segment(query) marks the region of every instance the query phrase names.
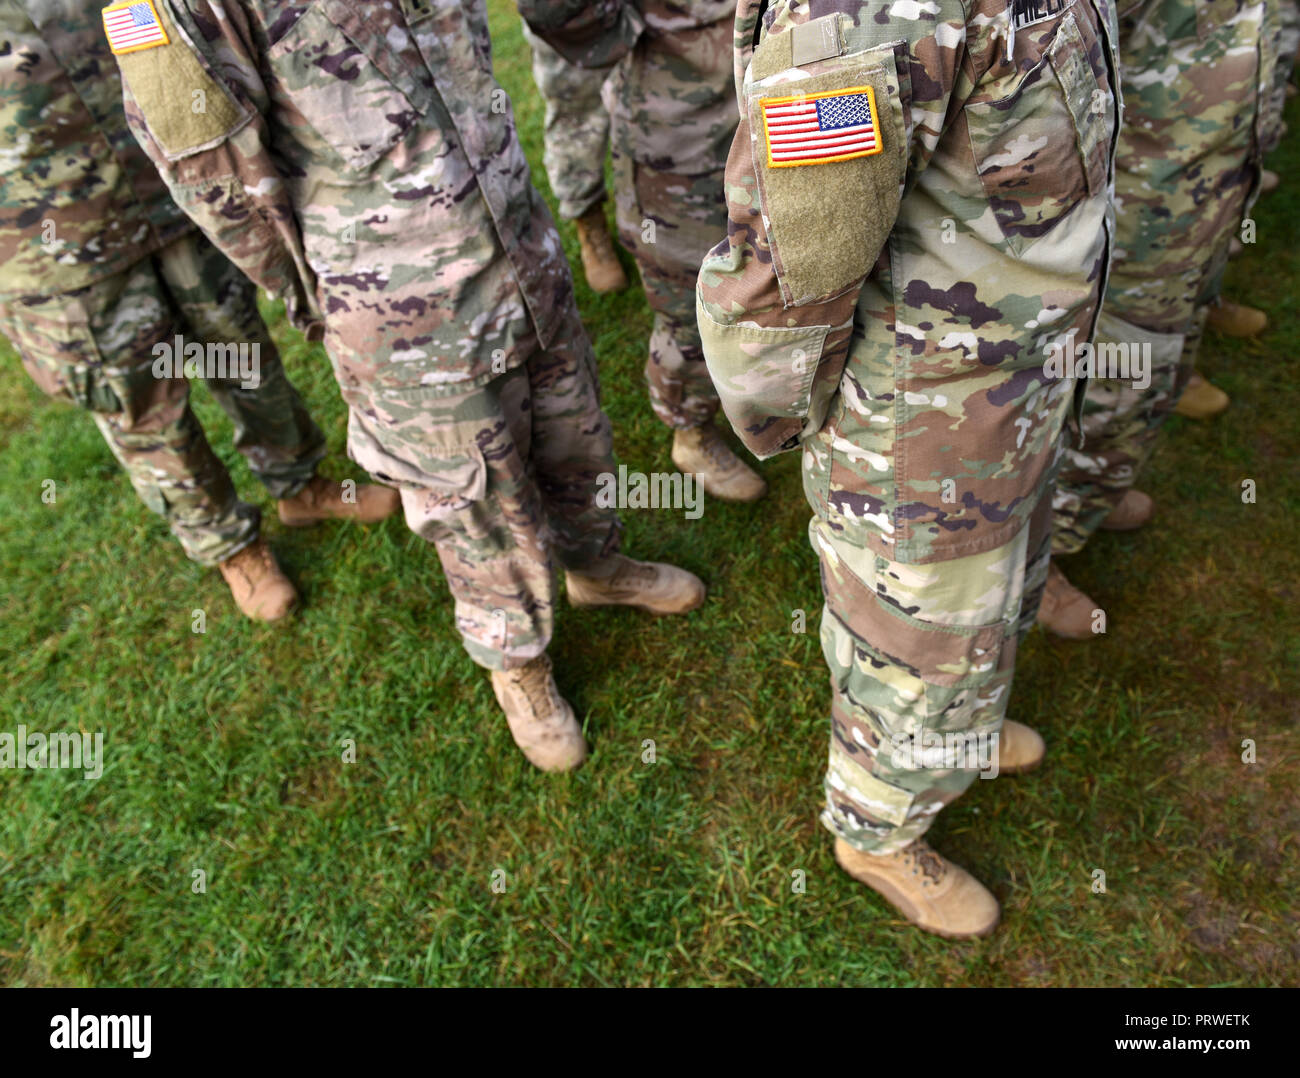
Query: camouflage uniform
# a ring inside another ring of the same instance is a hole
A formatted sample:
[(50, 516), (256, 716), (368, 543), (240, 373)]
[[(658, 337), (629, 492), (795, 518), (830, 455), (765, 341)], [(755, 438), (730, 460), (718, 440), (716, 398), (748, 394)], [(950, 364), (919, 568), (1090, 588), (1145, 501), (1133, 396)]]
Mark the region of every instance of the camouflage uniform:
[(609, 115), (600, 96), (607, 72), (589, 70), (570, 62), (538, 36), (523, 22), (523, 33), (531, 49), (534, 80), (545, 105), (544, 133), (544, 164), (551, 187), (559, 201), (559, 215), (569, 221), (580, 217), (606, 197), (604, 168), (610, 130)]
[(325, 451), (325, 442), (287, 378), (257, 309), (254, 286), (199, 234), (176, 205), (127, 128), (121, 101), (121, 83), (96, 10), (68, 0), (0, 0), (0, 123), (6, 148), (0, 153), (0, 330), (14, 343), (27, 370), (44, 392), (89, 410), (146, 506), (164, 516), (190, 558), (207, 566), (224, 560), (257, 538), (260, 511), (238, 499), (228, 472), (209, 445), (189, 403), (189, 382), (183, 377), (155, 377), (153, 347), (181, 336), (190, 341), (256, 346), (261, 369), (257, 388), (241, 388), (240, 377), (206, 379), (213, 395), (235, 424), (235, 444), (274, 498), (290, 497), (307, 483)]
[[(737, 12), (736, 41), (742, 122), (727, 165), (729, 238), (711, 252), (699, 274), (699, 317), (708, 363), (731, 423), (757, 456), (803, 445), (803, 477), (825, 597), (821, 644), (833, 677), (832, 734), (823, 823), (855, 848), (882, 853), (902, 848), (925, 832), (938, 811), (968, 787), (976, 772), (951, 768), (909, 769), (892, 751), (908, 736), (996, 733), (1004, 719), (1019, 637), (1031, 625), (1046, 574), (1049, 485), (1076, 383), (1047, 373), (1045, 352), (1069, 339), (1090, 340), (1109, 255), (1111, 165), (1118, 108), (1113, 79), (1115, 16), (1107, 0), (933, 0), (925, 5), (834, 0), (772, 3), (757, 28), (758, 0), (745, 0)], [(868, 88), (874, 95), (879, 152), (828, 162), (769, 165), (768, 112), (830, 97), (832, 123), (838, 101), (860, 109)]]
[[(613, 511), (593, 505), (597, 474), (612, 471), (610, 426), (599, 406), (594, 359), (574, 305), (571, 276), (551, 216), (530, 181), (511, 110), (492, 75), (487, 19), (481, 3), (423, 0), (377, 5), (358, 0), (155, 0), (171, 44), (119, 54), (131, 125), (178, 201), (235, 262), (268, 290), (285, 297), (294, 323), (324, 342), (349, 411), (349, 453), (361, 466), (400, 491), (408, 525), (436, 546), (455, 600), (458, 627), (473, 659), (492, 669), (518, 668), (546, 650), (556, 590), (549, 551), (568, 568), (581, 570), (618, 548), (620, 526)], [(198, 114), (189, 105), (196, 91), (207, 104)]]
[(1262, 151), (1267, 154), (1276, 149), (1282, 137), (1284, 111), (1287, 99), (1287, 88), (1293, 76), (1297, 50), (1300, 46), (1300, 0), (1268, 0), (1267, 22), (1262, 41), (1264, 63), (1262, 83), (1263, 100), (1261, 106), (1264, 112), (1261, 128)]
[(1068, 445), (1054, 498), (1054, 555), (1077, 553), (1134, 482), (1191, 372), (1209, 304), (1219, 292), (1229, 244), (1257, 191), (1265, 114), (1258, 106), (1268, 77), (1260, 63), (1266, 4), (1241, 0), (1132, 0), (1122, 9), (1120, 50), (1126, 114), (1116, 160), (1117, 235), (1113, 262), (1096, 344), (1130, 350), (1150, 346), (1150, 385), (1142, 386), (1130, 378), (1094, 378), (1087, 388), (1081, 445)]
[[(704, 362), (694, 312), (694, 282), (702, 258), (727, 228), (722, 186), (726, 157), (738, 121), (733, 93), (731, 39), (735, 0), (639, 0), (624, 5), (641, 31), (632, 50), (621, 58), (604, 88), (605, 99), (610, 115), (619, 241), (635, 256), (654, 318), (645, 370), (652, 406), (659, 419), (674, 428), (698, 427), (712, 421), (719, 403)], [(572, 58), (588, 66), (597, 61), (577, 50)], [(529, 4), (520, 6), (530, 18)]]

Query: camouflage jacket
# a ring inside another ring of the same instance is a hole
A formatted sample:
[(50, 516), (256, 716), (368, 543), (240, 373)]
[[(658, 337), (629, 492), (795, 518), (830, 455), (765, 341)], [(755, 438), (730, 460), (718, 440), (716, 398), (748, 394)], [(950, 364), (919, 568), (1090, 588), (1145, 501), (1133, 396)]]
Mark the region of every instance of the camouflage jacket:
[(1265, 109), (1259, 107), (1270, 88), (1273, 67), (1262, 62), (1265, 0), (1129, 0), (1121, 9), (1121, 57), (1126, 121), (1118, 144), (1116, 194), (1119, 210), (1112, 286), (1107, 297), (1108, 313), (1159, 332), (1182, 332), (1199, 291), (1227, 257), (1228, 238), (1240, 223), (1259, 180)]
[(531, 184), (508, 97), (493, 78), (486, 12), (481, 4), (446, 0), (153, 0), (169, 42), (118, 54), (132, 128), (167, 180), (175, 198), (225, 253), (265, 289), (286, 299), (292, 321), (313, 337), (323, 335), (346, 400), (393, 394), (412, 399), (466, 391), (524, 362), (537, 343), (551, 344), (571, 306), (572, 281), (550, 214)]
[(0, 0), (0, 298), (57, 294), (82, 287), (117, 272), (193, 228), (128, 130), (121, 99), (121, 82), (95, 7), (71, 0)]
[[(922, 4), (827, 0), (771, 4), (741, 0), (735, 29), (741, 122), (727, 166), (728, 238), (708, 254), (698, 279), (699, 321), (710, 371), (735, 430), (760, 458), (788, 449), (823, 429), (832, 405), (854, 407), (846, 361), (894, 372), (892, 418), (867, 445), (843, 447), (854, 474), (837, 480), (836, 511), (845, 523), (869, 521), (871, 549), (896, 561), (927, 562), (976, 553), (1008, 542), (1023, 525), (1049, 478), (1057, 447), (1061, 397), (1076, 387), (1044, 369), (1051, 346), (1090, 341), (1109, 261), (1114, 142), (1119, 112), (1113, 0), (935, 0)], [(825, 161), (826, 149), (790, 150), (781, 129), (783, 111), (820, 101), (811, 126), (831, 125), (818, 146), (836, 146), (837, 107), (874, 126), (876, 146)], [(965, 493), (955, 505), (939, 496), (947, 478)]]

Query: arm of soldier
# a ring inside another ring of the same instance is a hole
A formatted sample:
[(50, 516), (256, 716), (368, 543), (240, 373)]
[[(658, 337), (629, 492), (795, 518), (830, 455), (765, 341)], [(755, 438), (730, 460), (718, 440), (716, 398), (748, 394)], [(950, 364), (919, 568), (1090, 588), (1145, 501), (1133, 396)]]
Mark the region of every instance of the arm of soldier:
[(699, 278), (697, 314), (709, 369), (733, 427), (760, 458), (791, 448), (821, 428), (843, 371), (852, 335), (853, 318), (863, 284), (886, 249), (904, 193), (926, 169), (944, 129), (978, 80), (967, 44), (967, 10), (959, 0), (941, 0), (912, 17), (895, 13), (884, 25), (863, 15), (863, 3), (840, 0), (830, 13), (811, 19), (809, 5), (779, 2), (763, 17), (760, 43), (752, 47), (753, 2), (738, 8), (736, 55), (752, 49), (739, 92), (741, 122), (728, 163), (726, 183), (730, 236), (705, 259)]
[(624, 0), (598, 0), (594, 3), (583, 0), (517, 0), (517, 9), (531, 30), (572, 64), (587, 69), (610, 68), (632, 49), (644, 28), (644, 22), (635, 4)]
[(833, 297), (787, 309), (779, 285), (753, 157), (749, 118), (742, 117), (727, 161), (724, 188), (728, 212), (728, 236), (704, 258), (697, 284), (697, 317), (708, 368), (732, 426), (749, 449), (761, 459), (795, 447), (800, 439), (816, 430), (835, 391), (848, 350), (862, 277)]
[(265, 291), (285, 299), (290, 320), (312, 339), (319, 339), (323, 326), (314, 295), (314, 275), (306, 261), (300, 232), (284, 180), (272, 155), (265, 114), (268, 100), (237, 5), (225, 5), (221, 19), (214, 18), (208, 0), (154, 0), (169, 42), (164, 45), (115, 54), (123, 76), (124, 101), (129, 127), (164, 178), (174, 199), (224, 254)]

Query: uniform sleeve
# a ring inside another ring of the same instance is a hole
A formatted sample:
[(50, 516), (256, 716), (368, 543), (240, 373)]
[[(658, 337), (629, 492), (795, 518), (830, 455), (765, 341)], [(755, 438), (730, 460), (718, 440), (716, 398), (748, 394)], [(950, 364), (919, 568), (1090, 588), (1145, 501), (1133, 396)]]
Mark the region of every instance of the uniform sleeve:
[[(736, 56), (748, 58), (739, 87), (740, 122), (725, 169), (728, 236), (705, 257), (698, 279), (697, 315), (708, 367), (725, 410), (741, 440), (761, 459), (792, 448), (821, 428), (847, 359), (857, 304), (865, 280), (885, 251), (903, 196), (928, 164), (940, 135), (975, 81), (968, 54), (966, 5), (952, 0), (919, 6), (915, 19), (895, 14), (883, 25), (869, 16), (866, 4), (841, 0), (812, 4), (781, 1), (755, 20), (756, 0), (742, 0), (737, 13)], [(788, 129), (797, 109), (808, 121)]]
[(235, 4), (220, 4), (220, 18), (207, 0), (153, 0), (167, 43), (115, 53), (123, 77), (125, 109), (133, 134), (163, 176), (174, 199), (225, 255), (269, 294), (285, 299), (290, 320), (311, 339), (319, 339), (324, 328), (315, 298), (315, 278), (305, 258), (302, 238), (279, 165), (271, 152), (266, 114), (269, 104), (241, 8)]
[(623, 0), (598, 0), (594, 3), (583, 0), (517, 0), (517, 8), (531, 30), (572, 64), (589, 70), (610, 67), (630, 51), (644, 29), (644, 22), (634, 3)]

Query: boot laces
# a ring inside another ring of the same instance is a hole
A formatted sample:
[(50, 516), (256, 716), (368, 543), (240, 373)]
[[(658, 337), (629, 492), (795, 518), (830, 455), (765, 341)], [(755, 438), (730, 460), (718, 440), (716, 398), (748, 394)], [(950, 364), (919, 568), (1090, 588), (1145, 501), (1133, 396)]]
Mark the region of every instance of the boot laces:
[(723, 471), (730, 470), (734, 463), (734, 456), (716, 428), (709, 424), (701, 429), (700, 446), (711, 463), (718, 469)]
[(903, 851), (904, 863), (910, 865), (912, 875), (923, 874), (926, 878), (923, 882), (924, 886), (940, 882), (945, 874), (945, 862), (939, 854), (922, 841), (918, 840)]
[(523, 693), (535, 718), (544, 717), (554, 710), (551, 689), (551, 669), (550, 664), (541, 659), (522, 667), (516, 680), (516, 684)]
[(616, 584), (635, 584), (639, 583), (650, 584), (658, 578), (658, 571), (652, 564), (637, 561), (626, 556), (610, 582)]

